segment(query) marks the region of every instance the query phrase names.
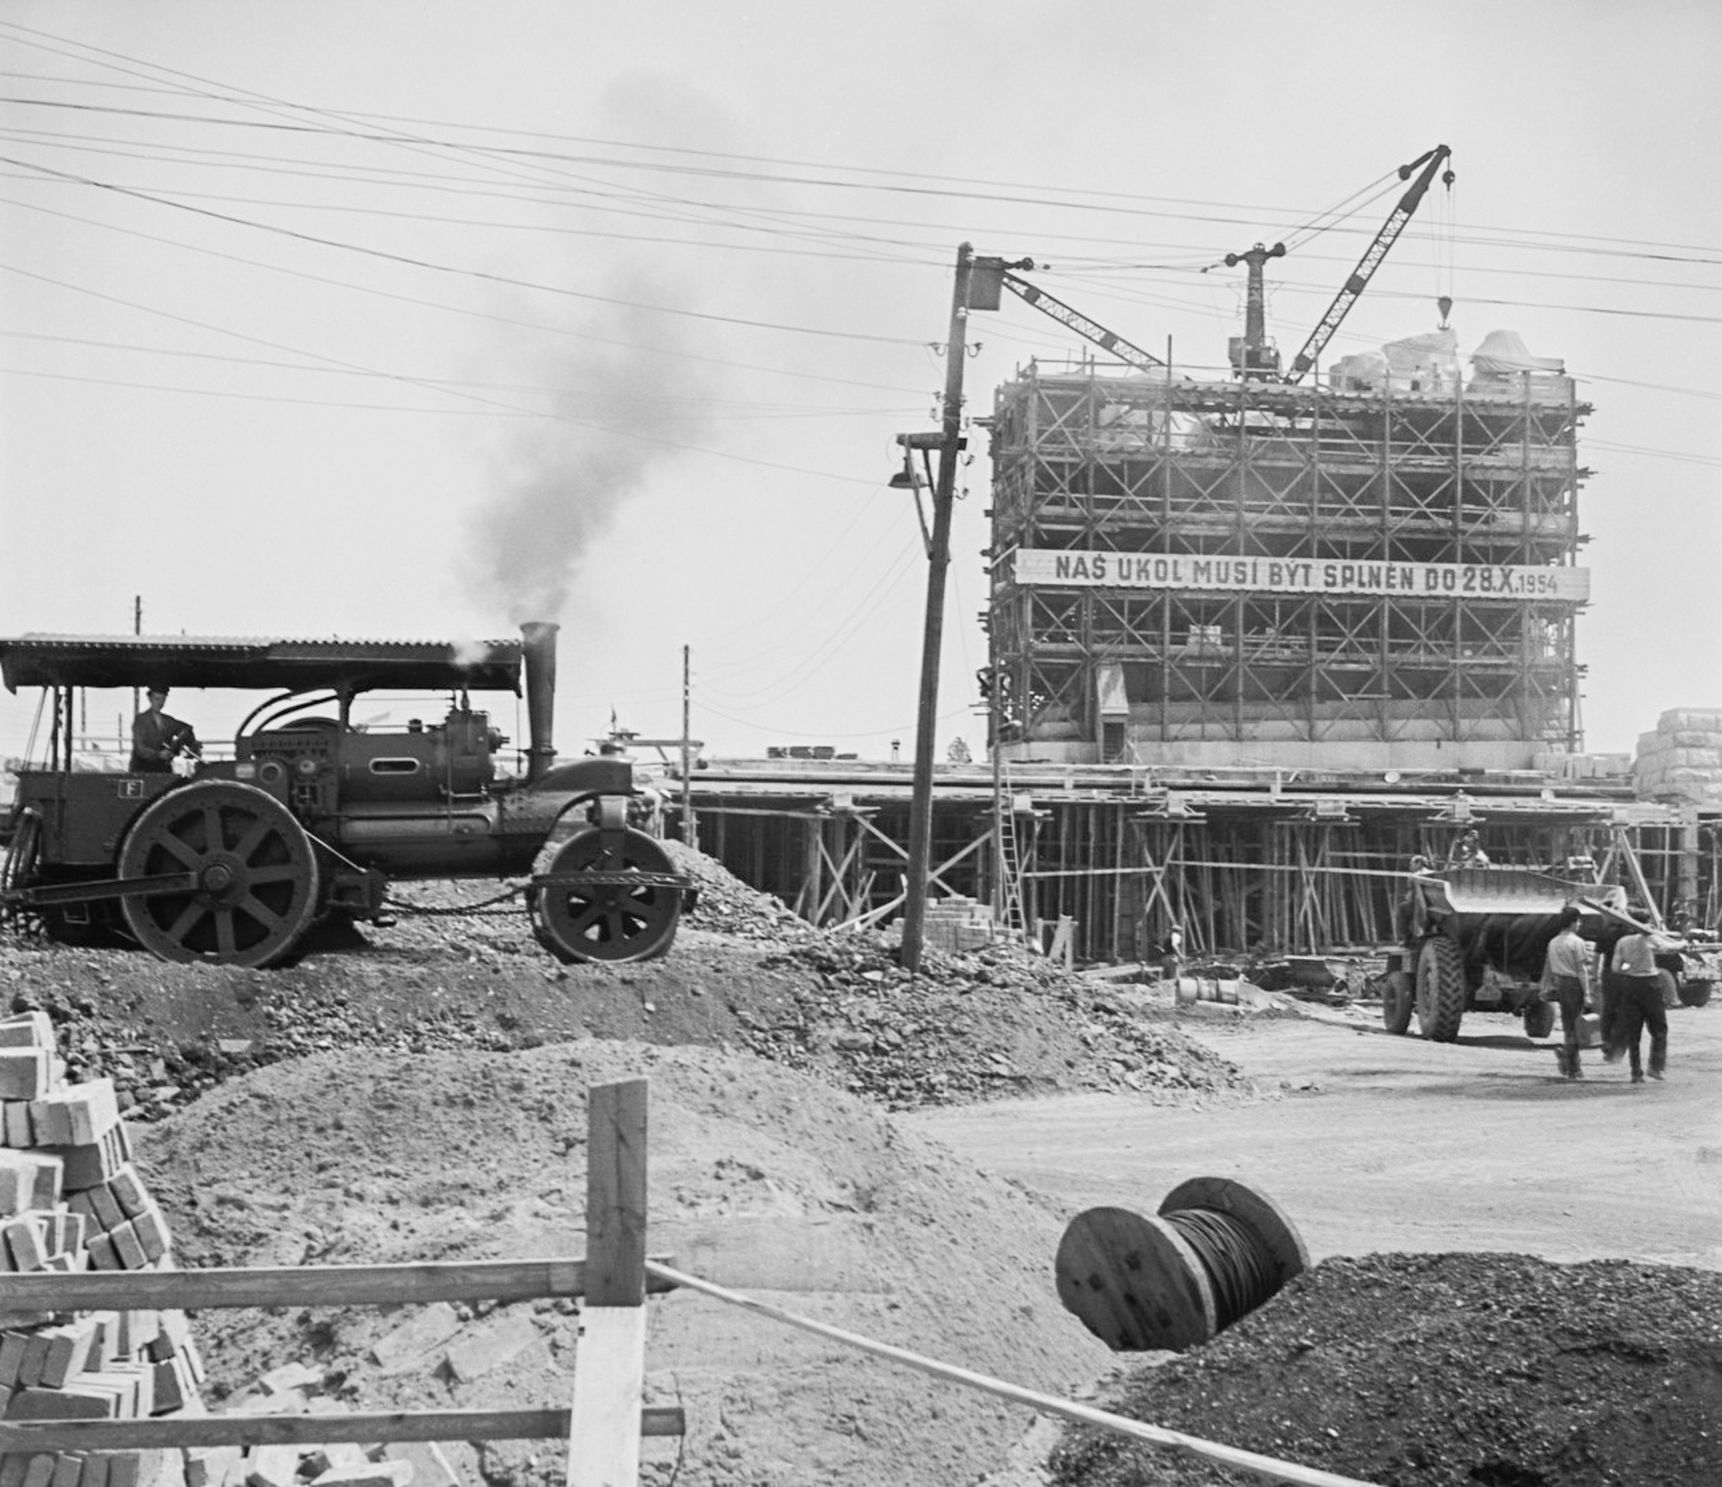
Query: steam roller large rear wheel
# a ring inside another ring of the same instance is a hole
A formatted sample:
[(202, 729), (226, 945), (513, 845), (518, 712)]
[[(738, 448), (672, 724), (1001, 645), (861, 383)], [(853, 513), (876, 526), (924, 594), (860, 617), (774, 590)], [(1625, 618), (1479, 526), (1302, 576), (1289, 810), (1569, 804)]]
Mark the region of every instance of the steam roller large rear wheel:
[(123, 879), (178, 873), (194, 874), (197, 885), (189, 892), (126, 897), (122, 911), (126, 925), (139, 944), (164, 960), (265, 968), (286, 956), (315, 919), (321, 885), (312, 841), (284, 805), (260, 789), (236, 782), (203, 780), (171, 791), (152, 802), (134, 821), (120, 850), (119, 877)]
[(631, 873), (674, 875), (675, 867), (654, 838), (630, 828), (622, 833), (621, 853), (605, 860), (602, 831), (593, 827), (577, 833), (557, 849), (540, 871), (551, 875), (598, 873), (625, 881), (545, 885), (529, 891), (529, 907), (536, 937), (563, 962), (644, 960), (665, 954), (674, 938), (682, 906), (682, 888), (661, 883), (630, 883), (624, 880)]

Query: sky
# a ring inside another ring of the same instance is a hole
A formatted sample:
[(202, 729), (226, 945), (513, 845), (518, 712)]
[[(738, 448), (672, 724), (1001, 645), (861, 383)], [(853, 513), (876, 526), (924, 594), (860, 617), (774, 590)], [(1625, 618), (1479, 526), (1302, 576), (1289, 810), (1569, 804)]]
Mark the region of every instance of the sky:
[[(896, 434), (936, 430), (956, 248), (1037, 261), (1036, 283), (1183, 370), (1218, 372), (1242, 320), (1243, 274), (1221, 260), (1259, 240), (1295, 244), (1269, 271), (1268, 326), (1289, 361), (1397, 200), (1397, 167), (1445, 142), (1457, 181), (1432, 191), (1327, 350), (1326, 359), (1434, 328), (1446, 293), (1462, 356), (1497, 328), (1564, 362), (1595, 409), (1583, 428), (1581, 518), (1593, 597), (1578, 626), (1587, 748), (1627, 752), (1668, 707), (1722, 706), (1717, 594), (1722, 538), (1722, 198), (1713, 141), (1722, 136), (1722, 7), (1700, 0), (1262, 5), (1175, 3), (667, 3), (171, 0), (8, 0), (0, 30), (0, 632), (129, 633), (140, 605), (146, 633), (442, 639), (512, 635), (522, 619), (561, 623), (557, 746), (575, 754), (615, 722), (649, 738), (681, 735), (684, 704), (708, 756), (759, 757), (770, 744), (826, 745), (877, 760), (914, 747), (927, 567), (912, 497), (886, 484), (901, 460)], [(989, 464), (983, 430), (972, 427), (955, 510), (936, 739), (980, 745)], [(964, 417), (987, 417), (996, 389), (1034, 358), (1061, 363), (1088, 348), (1063, 326), (1011, 297), (970, 324)], [(177, 693), (170, 706), (214, 739), (238, 721), (236, 699)], [(0, 756), (23, 753), (37, 699), (0, 693)], [(84, 713), (90, 732), (116, 736), (130, 697), (102, 693)], [(524, 717), (503, 697), (498, 721), (524, 743)]]

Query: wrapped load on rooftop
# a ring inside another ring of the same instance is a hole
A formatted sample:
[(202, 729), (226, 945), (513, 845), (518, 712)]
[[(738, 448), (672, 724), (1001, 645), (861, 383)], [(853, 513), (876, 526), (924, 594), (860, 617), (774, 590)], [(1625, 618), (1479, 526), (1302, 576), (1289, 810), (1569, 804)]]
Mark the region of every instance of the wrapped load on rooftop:
[(1680, 708), (1664, 711), (1655, 730), (1640, 735), (1633, 770), (1635, 790), (1643, 798), (1705, 804), (1722, 803), (1722, 709)]

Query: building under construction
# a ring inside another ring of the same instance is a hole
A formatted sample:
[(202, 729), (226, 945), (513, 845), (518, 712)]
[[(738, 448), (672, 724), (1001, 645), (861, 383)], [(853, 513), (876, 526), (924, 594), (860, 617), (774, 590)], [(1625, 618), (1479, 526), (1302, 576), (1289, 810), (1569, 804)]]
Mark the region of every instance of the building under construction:
[[(1454, 332), (1441, 329), (1320, 365), (1323, 349), (1449, 156), (1442, 145), (1399, 172), (1413, 181), (1285, 375), (1264, 326), (1263, 269), (1283, 245), (1227, 256), (1250, 270), (1244, 334), (1231, 340), (1229, 379), (1187, 375), (1055, 299), (1003, 260), (959, 256), (959, 287), (970, 310), (997, 310), (1005, 288), (1106, 351), (1110, 364), (1029, 365), (996, 391), (989, 427), (993, 468), (988, 597), (990, 770), (940, 765), (933, 800), (930, 894), (975, 897), (1017, 931), (1055, 922), (1078, 958), (1142, 960), (1177, 927), (1190, 954), (1322, 952), (1387, 944), (1413, 859), (1443, 864), (1470, 831), (1493, 862), (1621, 883), (1654, 912), (1715, 924), (1722, 915), (1722, 810), (1635, 798), (1629, 757), (1584, 755), (1575, 621), (1590, 593), (1581, 553), (1579, 427), (1589, 412), (1557, 359), (1531, 356), (1515, 334), (1491, 332), (1462, 365)], [(696, 776), (701, 845), (817, 923), (880, 924), (903, 907), (909, 799), (902, 771), (836, 763), (788, 770), (734, 766)]]
[[(1312, 953), (1371, 950), (1394, 940), (1395, 912), (1414, 856), (1442, 865), (1465, 833), (1474, 831), (1493, 862), (1621, 883), (1668, 920), (1685, 913), (1710, 926), (1722, 919), (1722, 810), (1636, 800), (1628, 776), (1561, 782), (1535, 771), (1430, 771), (1387, 783), (1377, 776), (1244, 769), (1048, 764), (938, 765), (934, 798), (930, 893), (995, 906), (998, 918), (1047, 942), (1061, 923), (1076, 959), (1130, 962), (1151, 957), (1175, 924), (1191, 954)], [(865, 761), (717, 761), (690, 774), (687, 797), (697, 817), (699, 845), (740, 877), (820, 925), (883, 926), (902, 912), (912, 787), (908, 766)], [(679, 830), (676, 785), (668, 793), (672, 830)]]
[(1575, 617), (1589, 590), (1579, 551), (1577, 427), (1586, 412), (1567, 377), (1484, 358), (1468, 380), (1423, 337), (1424, 364), (1337, 377), (1308, 387), (1251, 378), (1217, 384), (1180, 377), (1028, 368), (998, 392), (994, 419), (990, 626), (998, 738), (1008, 757), (1088, 762), (1257, 764), (1351, 770), (1521, 768), (1580, 746)]
[[(1583, 754), (1574, 622), (1589, 593), (1580, 553), (1578, 428), (1589, 411), (1556, 361), (1531, 357), (1511, 335), (1486, 338), (1462, 376), (1452, 334), (1444, 330), (1341, 361), (1305, 386), (1263, 374), (1203, 382), (1167, 368), (1027, 367), (997, 391), (994, 405), (989, 684), (994, 761), (936, 770), (930, 893), (977, 898), (1015, 930), (1062, 924), (1077, 958), (1143, 960), (1177, 927), (1190, 954), (1319, 953), (1387, 944), (1412, 859), (1445, 862), (1470, 830), (1493, 862), (1617, 881), (1665, 917), (1722, 918), (1722, 810), (1636, 799), (1629, 757)], [(902, 910), (909, 828), (907, 770), (853, 763), (785, 763), (700, 770), (691, 792), (703, 847), (816, 923), (883, 924)], [(1261, 363), (1259, 340), (1234, 359)]]

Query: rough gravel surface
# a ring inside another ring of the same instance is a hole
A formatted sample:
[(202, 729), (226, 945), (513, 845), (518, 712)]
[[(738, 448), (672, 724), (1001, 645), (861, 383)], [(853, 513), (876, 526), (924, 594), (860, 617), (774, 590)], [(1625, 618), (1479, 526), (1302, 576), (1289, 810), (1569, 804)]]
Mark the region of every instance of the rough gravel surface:
[[(1470, 1253), (1329, 1258), (1194, 1354), (1130, 1368), (1108, 1389), (1107, 1407), (1157, 1425), (1390, 1487), (1691, 1487), (1722, 1482), (1722, 1274), (1620, 1261), (1554, 1265), (1529, 1257)], [(1052, 1480), (1060, 1487), (1199, 1487), (1257, 1479), (1084, 1427), (1055, 1450)]]
[[(1106, 1365), (1106, 1349), (1061, 1309), (1047, 1278), (1063, 1220), (1043, 1199), (982, 1175), (942, 1147), (898, 1130), (876, 1106), (748, 1054), (592, 1040), (517, 1053), (327, 1054), (282, 1064), (228, 1085), (140, 1135), (140, 1161), (171, 1219), (182, 1265), (394, 1263), (570, 1255), (584, 1250), (585, 1092), (590, 1084), (643, 1076), (650, 1080), (648, 1248), (700, 1276), (851, 1331), (1042, 1389), (1068, 1393)], [(649, 1301), (647, 1403), (682, 1405), (689, 1421), (681, 1446), (650, 1441), (648, 1482), (688, 1487), (831, 1483), (867, 1487), (974, 1481), (1027, 1425), (1023, 1411), (690, 1293)], [(573, 1305), (550, 1301), (461, 1310), (454, 1328), (384, 1366), (377, 1345), (425, 1310), (285, 1309), (202, 1314), (198, 1324), (218, 1395), (230, 1396), (289, 1359), (315, 1366), (332, 1396), (352, 1408), (489, 1409), (566, 1405), (581, 1351)], [(562, 1481), (563, 1450), (514, 1442), (450, 1450), (466, 1481), (510, 1487)]]
[[(0, 941), (0, 1004), (49, 1010), (73, 1077), (114, 1076), (184, 1264), (346, 1263), (578, 1253), (583, 1237), (584, 1091), (590, 1082), (645, 1074), (652, 1080), (652, 1241), (693, 1271), (846, 1328), (1049, 1392), (1080, 1391), (1109, 1374), (1109, 1399), (1155, 1423), (1395, 1486), (1722, 1483), (1722, 1300), (1714, 1274), (1639, 1264), (1554, 1265), (1518, 1255), (1397, 1255), (1326, 1261), (1197, 1353), (1123, 1368), (1055, 1302), (1051, 1261), (1068, 1212), (907, 1132), (885, 1112), (1058, 1090), (1106, 1090), (1188, 1108), (1269, 1096), (1201, 1041), (1202, 1012), (1073, 975), (1009, 949), (927, 957), (920, 977), (903, 974), (884, 938), (816, 932), (706, 859), (672, 848), (701, 891), (669, 957), (645, 965), (562, 967), (541, 950), (507, 885), (402, 884), (398, 922), (269, 973), (162, 964), (131, 952)], [(651, 1442), (647, 1481), (687, 1484), (1101, 1484), (1234, 1479), (1078, 1433), (1046, 1457), (1059, 1432), (1010, 1409), (688, 1295), (651, 1302), (649, 1393), (689, 1411), (681, 1452)], [(577, 1320), (564, 1303), (461, 1309), (452, 1333), (390, 1370), (374, 1348), (412, 1316), (351, 1310), (206, 1314), (198, 1319), (217, 1404), (289, 1360), (310, 1363), (349, 1405), (420, 1407), (562, 1402), (578, 1352)], [(561, 1479), (561, 1451), (518, 1445), (456, 1448), (463, 1484), (514, 1487)]]
[(589, 1036), (746, 1049), (897, 1109), (1057, 1089), (1134, 1090), (1167, 1100), (1249, 1097), (1250, 1087), (1233, 1066), (1184, 1033), (1173, 1016), (1003, 945), (960, 956), (927, 950), (919, 977), (910, 977), (883, 936), (815, 932), (775, 899), (746, 887), (711, 859), (668, 842), (673, 857), (700, 887), (697, 903), (666, 958), (639, 964), (562, 966), (537, 944), (518, 899), (493, 882), (397, 884), (398, 922), (342, 944), (315, 948), (292, 967), (268, 971), (163, 963), (130, 951), (0, 942), (0, 995), (18, 1007), (42, 1005), (54, 1017), (73, 1078), (111, 1075), (130, 1119), (154, 1120), (228, 1079), (283, 1059), (348, 1047), (419, 1053), (442, 1049), (513, 1050)]

